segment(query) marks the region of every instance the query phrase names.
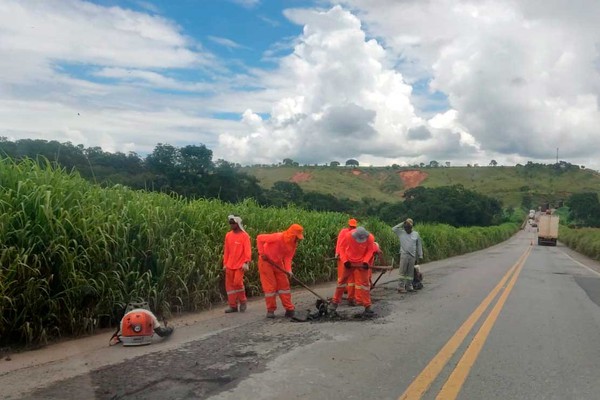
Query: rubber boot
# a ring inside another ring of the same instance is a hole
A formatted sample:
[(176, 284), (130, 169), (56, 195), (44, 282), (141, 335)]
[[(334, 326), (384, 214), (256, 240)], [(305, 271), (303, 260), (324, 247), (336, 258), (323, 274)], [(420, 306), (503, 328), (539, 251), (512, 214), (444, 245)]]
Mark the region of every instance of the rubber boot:
[(372, 311), (371, 306), (367, 307), (366, 307), (363, 313), (363, 316), (366, 317), (373, 317), (375, 314), (373, 310)]
[(275, 318), (275, 314), (274, 311), (268, 311), (266, 317), (266, 318), (270, 319), (274, 319)]
[(286, 310), (285, 315), (285, 317), (289, 318), (293, 318), (295, 315), (295, 310)]
[(247, 303), (245, 302), (241, 303), (240, 302), (239, 311), (241, 312), (245, 312), (247, 308)]
[(239, 309), (230, 307), (223, 312), (228, 313), (234, 313), (239, 311), (237, 310)]
[(328, 312), (335, 313), (336, 313), (337, 307), (338, 309), (338, 304), (334, 303), (330, 303), (328, 307)]

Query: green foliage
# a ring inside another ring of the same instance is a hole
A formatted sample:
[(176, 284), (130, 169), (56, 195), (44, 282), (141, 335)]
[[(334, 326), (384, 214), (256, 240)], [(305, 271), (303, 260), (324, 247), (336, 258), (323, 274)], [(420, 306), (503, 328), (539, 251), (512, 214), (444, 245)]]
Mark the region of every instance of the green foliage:
[(503, 223), (505, 224), (489, 227), (462, 227), (458, 228), (442, 224), (415, 224), (415, 230), (417, 230), (422, 238), (424, 247), (424, 258), (425, 262), (433, 261), (450, 257), (485, 248), (508, 239), (512, 235), (518, 230), (519, 225), (515, 223)]
[(567, 205), (570, 209), (569, 218), (571, 222), (581, 226), (598, 227), (600, 226), (600, 204), (598, 194), (594, 192), (588, 192), (584, 193), (576, 193), (570, 196), (567, 202)]
[(436, 223), (444, 223), (454, 226), (487, 226), (499, 224), (503, 218), (502, 208), (499, 201), (466, 189), (460, 185), (432, 188), (416, 187), (405, 192), (405, 202), (392, 205), (382, 210), (380, 217), (385, 221), (392, 224), (397, 220), (409, 217), (417, 221)]
[(587, 228), (573, 229), (563, 225), (560, 225), (559, 232), (559, 239), (569, 247), (576, 251), (596, 260), (600, 260), (600, 229), (596, 228)]
[[(299, 246), (294, 262), (294, 273), (307, 283), (332, 280), (336, 274), (336, 266), (324, 258), (333, 256), (336, 238), (340, 228), (346, 225), (348, 214), (325, 212), (313, 212), (293, 207), (282, 208), (262, 207), (250, 200), (233, 205), (216, 200), (189, 200), (182, 197), (131, 190), (121, 185), (105, 188), (89, 183), (75, 174), (27, 160), (17, 164), (4, 158), (0, 163), (0, 344), (44, 342), (57, 336), (85, 334), (118, 321), (127, 301), (148, 300), (152, 309), (160, 315), (187, 310), (198, 310), (223, 301), (221, 263), (224, 236), (228, 229), (227, 215), (234, 213), (242, 216), (247, 230), (253, 240), (259, 233), (280, 231), (297, 222), (305, 227), (305, 239)], [(478, 249), (505, 238), (512, 227), (459, 229), (441, 226), (420, 226), (429, 260)], [(399, 241), (388, 225), (378, 219), (367, 218), (360, 221), (374, 235), (386, 254), (395, 254)], [(255, 261), (246, 278), (249, 295), (257, 295), (261, 292)]]

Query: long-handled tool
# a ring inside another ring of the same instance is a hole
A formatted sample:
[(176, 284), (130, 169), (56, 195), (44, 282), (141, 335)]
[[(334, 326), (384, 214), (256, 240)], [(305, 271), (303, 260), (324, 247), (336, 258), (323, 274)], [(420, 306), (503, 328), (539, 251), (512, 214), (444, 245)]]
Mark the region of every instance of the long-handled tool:
[[(371, 283), (370, 291), (371, 290), (373, 290), (378, 282), (381, 278), (386, 272), (391, 272), (392, 268), (393, 270), (393, 264), (394, 260), (392, 257), (392, 262), (390, 266), (386, 266), (376, 267), (374, 269), (376, 268), (381, 270), (381, 272), (380, 274), (375, 281), (376, 282)], [(384, 261), (383, 259), (382, 257), (382, 261)]]
[[(297, 283), (309, 291), (321, 300), (327, 304), (329, 301), (314, 291), (308, 286), (301, 281), (294, 275), (292, 273), (291, 278)], [(277, 264), (271, 261), (272, 260), (267, 260), (272, 266), (288, 275), (290, 275), (290, 274)]]

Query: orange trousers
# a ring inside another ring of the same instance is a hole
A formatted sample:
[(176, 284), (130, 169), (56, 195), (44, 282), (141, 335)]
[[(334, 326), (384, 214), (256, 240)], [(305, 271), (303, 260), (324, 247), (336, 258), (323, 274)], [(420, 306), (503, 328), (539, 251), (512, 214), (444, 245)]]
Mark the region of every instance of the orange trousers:
[(241, 267), (240, 269), (226, 269), (225, 285), (228, 298), (228, 303), (231, 308), (237, 308), (238, 303), (245, 303), (247, 300), (243, 279), (244, 277), (244, 271)]
[[(344, 290), (344, 293), (347, 293), (347, 300), (356, 300), (355, 287), (355, 279), (353, 274), (348, 278), (347, 285)], [(342, 261), (338, 259), (337, 264), (337, 270), (338, 276), (337, 281), (339, 286), (341, 280), (343, 277), (346, 269)]]
[(287, 274), (277, 269), (267, 262), (259, 258), (258, 263), (259, 275), (265, 298), (267, 310), (268, 312), (275, 311), (277, 307), (276, 296), (279, 295), (282, 304), (286, 311), (293, 311), (295, 308), (291, 300), (291, 293), (289, 279)]
[(332, 302), (336, 304), (340, 304), (345, 288), (348, 287), (348, 283), (351, 278), (355, 281), (355, 298), (357, 303), (366, 307), (371, 306), (370, 286), (369, 277), (369, 269), (366, 270), (362, 268), (353, 267), (351, 268), (346, 268), (341, 280), (338, 283)]

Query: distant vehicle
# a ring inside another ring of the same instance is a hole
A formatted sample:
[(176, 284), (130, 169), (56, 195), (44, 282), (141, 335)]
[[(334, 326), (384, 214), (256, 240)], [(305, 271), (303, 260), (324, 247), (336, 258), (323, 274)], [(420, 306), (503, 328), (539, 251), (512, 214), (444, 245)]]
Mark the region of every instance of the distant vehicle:
[(539, 217), (538, 226), (538, 245), (547, 244), (552, 246), (556, 246), (558, 236), (559, 224), (559, 216), (555, 215), (548, 214), (544, 214)]

